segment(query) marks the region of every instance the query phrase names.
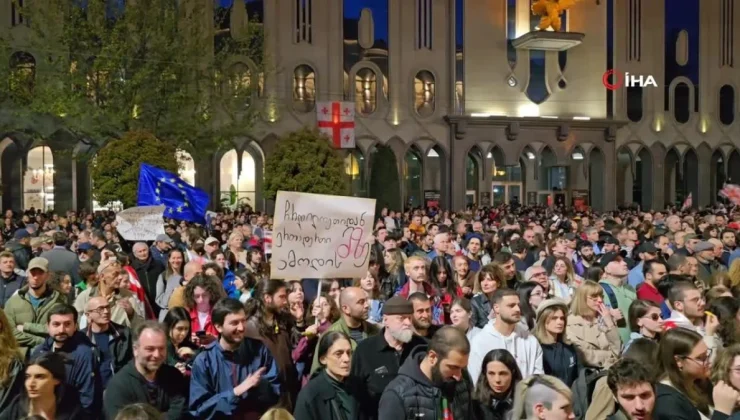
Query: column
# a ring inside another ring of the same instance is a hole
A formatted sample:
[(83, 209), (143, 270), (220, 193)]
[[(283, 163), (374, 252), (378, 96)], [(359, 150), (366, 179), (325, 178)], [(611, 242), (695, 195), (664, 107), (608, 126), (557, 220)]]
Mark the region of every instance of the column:
[(710, 205), (712, 189), (707, 181), (715, 179), (715, 171), (712, 170), (712, 151), (707, 147), (699, 147), (696, 151), (698, 167), (697, 175), (698, 183), (697, 194), (695, 206), (702, 207), (706, 207)]
[(660, 143), (656, 143), (649, 149), (652, 156), (653, 196), (652, 209), (657, 210), (664, 209), (665, 207), (665, 167), (665, 151)]
[(67, 211), (74, 209), (74, 198), (73, 184), (74, 180), (73, 173), (74, 160), (64, 154), (70, 151), (64, 150), (52, 149), (54, 160), (54, 208), (55, 212), (62, 214)]

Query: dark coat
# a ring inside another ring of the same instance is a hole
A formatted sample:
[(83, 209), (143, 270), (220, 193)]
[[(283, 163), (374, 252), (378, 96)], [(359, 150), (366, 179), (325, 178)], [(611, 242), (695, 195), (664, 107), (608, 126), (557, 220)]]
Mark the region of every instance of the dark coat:
[[(324, 369), (316, 373), (304, 388), (300, 392), (298, 396), (294, 413), (295, 420), (354, 420), (355, 415), (351, 419), (347, 417), (341, 407), (341, 402), (338, 402), (337, 391)], [(355, 407), (350, 411), (356, 414), (357, 405), (355, 400)]]
[(11, 363), (9, 370), (8, 386), (0, 388), (0, 412), (2, 412), (11, 405), (12, 400), (21, 393), (24, 387), (24, 368), (23, 364), (19, 358), (15, 358)]
[(421, 371), (420, 364), (427, 353), (417, 353), (412, 357), (408, 358), (401, 368), (398, 375), (385, 389), (380, 400), (378, 414), (378, 419), (409, 420), (416, 420), (422, 417), (426, 419), (442, 419), (442, 398), (445, 397), (448, 401), (454, 419), (470, 419), (474, 413), (471, 394), (473, 390), (472, 380), (466, 370), (463, 370), (463, 379), (456, 383), (454, 390), (444, 391), (433, 384)]
[(472, 312), (471, 323), (478, 328), (484, 328), (489, 321), (489, 316), (492, 309), (491, 303), (486, 295), (481, 293), (479, 293), (474, 296), (470, 300)]
[(548, 375), (554, 376), (561, 380), (570, 388), (578, 377), (581, 366), (576, 349), (572, 344), (566, 344), (562, 342), (557, 342), (553, 344), (541, 344), (543, 352), (543, 366), (544, 372)]
[(152, 393), (148, 392), (147, 380), (136, 369), (133, 361), (113, 376), (109, 383), (104, 396), (104, 410), (106, 419), (113, 420), (121, 409), (128, 405), (136, 403), (148, 403), (161, 412), (166, 413), (166, 419), (177, 420), (188, 418), (187, 398), (188, 394), (187, 384), (179, 370), (174, 367), (164, 364), (158, 369), (153, 386), (156, 390)]
[[(698, 410), (689, 399), (674, 388), (668, 385), (658, 383), (654, 410), (653, 415), (653, 420), (701, 420), (701, 416)], [(727, 415), (715, 411), (710, 418), (712, 420), (724, 420), (728, 418)]]
[(483, 403), (476, 400), (473, 402), (474, 410), (474, 414), (473, 419), (478, 420), (506, 420), (511, 418), (513, 402), (509, 397), (508, 399), (498, 400), (494, 400), (489, 403)]
[(132, 261), (132, 266), (136, 272), (139, 281), (144, 289), (146, 296), (156, 315), (158, 315), (160, 308), (156, 303), (156, 285), (160, 274), (165, 271), (165, 267), (150, 255), (148, 259), (145, 262), (135, 258)]
[(13, 273), (10, 277), (6, 278), (0, 276), (0, 307), (3, 308), (12, 295), (27, 284), (27, 280), (26, 277)]
[[(109, 347), (111, 355), (112, 372), (115, 374), (128, 364), (133, 358), (132, 339), (130, 329), (124, 326), (110, 322), (110, 336)], [(85, 332), (87, 338), (93, 345), (97, 363), (99, 364), (101, 359), (101, 355), (95, 342), (95, 337), (89, 325)]]
[(53, 249), (42, 252), (40, 256), (47, 259), (49, 263), (49, 271), (61, 271), (71, 275), (74, 271), (77, 265), (78, 257), (74, 252), (70, 251), (63, 247), (55, 246)]

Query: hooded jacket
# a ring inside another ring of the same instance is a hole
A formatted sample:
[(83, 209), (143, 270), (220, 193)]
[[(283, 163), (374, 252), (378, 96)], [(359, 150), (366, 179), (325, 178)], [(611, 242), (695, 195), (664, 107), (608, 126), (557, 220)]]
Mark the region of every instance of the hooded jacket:
[(461, 381), (455, 383), (454, 389), (444, 390), (437, 387), (427, 378), (421, 370), (420, 365), (427, 352), (419, 352), (408, 358), (399, 371), (398, 376), (390, 382), (382, 394), (379, 405), (378, 419), (409, 420), (416, 420), (420, 418), (431, 419), (443, 419), (442, 399), (446, 398), (454, 419), (471, 419), (474, 412), (471, 396), (473, 388), (471, 378), (464, 369)]
[[(226, 351), (217, 340), (205, 347), (196, 357), (193, 363), (191, 374), (189, 412), (195, 419), (223, 419), (252, 417), (256, 419), (266, 412), (272, 404), (276, 402), (281, 392), (277, 366), (268, 348), (260, 340), (245, 338), (236, 352)], [(240, 396), (234, 395), (234, 388), (240, 384), (248, 377), (262, 367), (265, 368), (260, 384)]]
[[(38, 308), (34, 308), (28, 295), (28, 286), (25, 286), (9, 299), (5, 306), (5, 312), (14, 335), (20, 347), (20, 351), (25, 359), (28, 350), (44, 342), (44, 339), (48, 337), (47, 327), (48, 315), (52, 307), (58, 304), (67, 304), (67, 296), (63, 295), (57, 291), (48, 288)], [(23, 332), (17, 329), (18, 325), (23, 325)]]
[(468, 371), (475, 384), (481, 372), (483, 360), (487, 353), (495, 349), (503, 349), (509, 351), (515, 359), (524, 378), (534, 375), (544, 373), (543, 364), (543, 354), (541, 346), (535, 336), (521, 323), (517, 323), (512, 334), (507, 337), (504, 336), (494, 328), (495, 320), (491, 320), (472, 340), (468, 366)]
[(65, 355), (66, 383), (78, 392), (81, 406), (88, 413), (94, 415), (98, 414), (102, 397), (102, 387), (98, 373), (98, 367), (92, 343), (82, 331), (76, 331), (74, 335), (68, 338), (60, 349), (54, 349), (54, 337), (49, 337), (40, 345), (33, 350), (32, 356), (48, 352), (56, 352)]

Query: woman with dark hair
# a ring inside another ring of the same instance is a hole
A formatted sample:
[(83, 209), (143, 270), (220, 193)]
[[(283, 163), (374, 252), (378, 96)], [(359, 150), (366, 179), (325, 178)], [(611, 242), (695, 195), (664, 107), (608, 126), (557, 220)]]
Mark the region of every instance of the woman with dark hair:
[(62, 295), (67, 296), (70, 304), (74, 303), (72, 299), (73, 294), (72, 292), (73, 286), (72, 279), (71, 275), (63, 271), (53, 271), (49, 277), (47, 284), (52, 288), (59, 291)]
[(471, 300), (471, 304), (473, 311), (473, 324), (482, 329), (488, 323), (492, 308), (492, 297), (496, 290), (505, 284), (505, 274), (501, 267), (496, 263), (492, 263), (483, 267), (476, 277), (473, 291), (475, 294)]
[(181, 307), (170, 308), (163, 321), (166, 329), (168, 338), (167, 349), (167, 356), (166, 363), (177, 368), (184, 375), (189, 375), (190, 371), (190, 363), (195, 357), (198, 348), (191, 340), (192, 333), (191, 328), (191, 319), (190, 315), (186, 309)]
[(184, 297), (191, 320), (191, 325), (193, 333), (192, 337), (192, 341), (197, 344), (202, 346), (210, 343), (218, 337), (218, 332), (211, 321), (211, 311), (216, 302), (226, 296), (218, 278), (213, 276), (195, 275), (185, 287), (184, 292)]
[(245, 333), (246, 337), (260, 340), (268, 347), (274, 358), (279, 371), (281, 397), (280, 401), (282, 406), (292, 410), (300, 385), (299, 377), (291, 355), (291, 333), (292, 323), (291, 316), (288, 310), (288, 286), (284, 281), (271, 279), (261, 282), (255, 290), (254, 294), (245, 305), (245, 310), (248, 320)]
[(725, 296), (714, 299), (710, 302), (706, 309), (717, 317), (719, 322), (719, 326), (716, 335), (721, 341), (717, 347), (719, 349), (731, 346), (738, 343), (738, 335), (740, 331), (740, 325), (738, 322), (737, 317), (740, 306), (735, 298)]
[(184, 260), (184, 254), (180, 249), (174, 248), (167, 254), (167, 262), (165, 271), (160, 274), (156, 283), (156, 294), (155, 303), (161, 308), (160, 312), (166, 312), (170, 298), (175, 289), (179, 287), (183, 276)]
[(308, 372), (311, 366), (318, 338), (337, 320), (340, 318), (340, 313), (333, 300), (327, 294), (321, 294), (309, 307), (310, 314), (306, 318), (306, 322), (308, 326), (298, 341), (293, 343), (293, 349), (291, 354), (297, 370), (302, 378), (302, 385), (306, 384), (310, 378)]
[(212, 276), (218, 277), (228, 297), (238, 299), (240, 296), (240, 290), (243, 285), (240, 279), (236, 277), (231, 269), (234, 265), (233, 254), (227, 255), (232, 260), (227, 262), (227, 256), (222, 251), (218, 250), (212, 253), (213, 258), (212, 262), (206, 263), (202, 268), (204, 274)]
[[(449, 323), (449, 317), (450, 305), (454, 299), (463, 296), (462, 288), (454, 281), (452, 269), (446, 258), (442, 256), (438, 256), (433, 259), (430, 266), (430, 282), (437, 295), (439, 302), (439, 306), (443, 311), (440, 324)], [(464, 256), (455, 257), (455, 262), (460, 258), (467, 268), (467, 261)]]
[(247, 264), (245, 268), (251, 273), (255, 276), (255, 278), (259, 281), (269, 278), (269, 266), (263, 261), (265, 260), (261, 250), (259, 248), (253, 247), (248, 250), (246, 258)]
[(501, 420), (509, 418), (513, 405), (514, 391), (517, 385), (522, 379), (522, 374), (515, 359), (508, 350), (496, 349), (487, 353), (482, 362), (481, 372), (473, 394), (475, 419), (480, 420)]
[(452, 302), (450, 313), (450, 319), (453, 326), (466, 333), (467, 340), (472, 341), (473, 337), (479, 333), (482, 330), (472, 323), (472, 307), (470, 301), (463, 297), (459, 297)]
[(699, 333), (685, 328), (674, 328), (666, 332), (659, 343), (658, 358), (658, 366), (660, 377), (660, 382), (657, 386), (656, 400), (653, 415), (658, 419), (693, 420), (707, 419), (712, 417), (711, 408), (711, 385), (709, 381), (711, 352)]
[(357, 402), (351, 394), (347, 379), (349, 378), (352, 355), (352, 349), (349, 338), (344, 333), (336, 331), (330, 331), (321, 338), (317, 349), (318, 359), (321, 367), (313, 375), (311, 379), (299, 394), (294, 415), (296, 420), (350, 420), (358, 418), (357, 407)]
[(14, 420), (29, 416), (39, 415), (48, 420), (84, 420), (88, 418), (82, 411), (78, 393), (74, 388), (65, 385), (65, 357), (59, 353), (48, 352), (37, 355), (30, 361), (25, 371), (25, 381), (23, 391), (15, 397), (8, 407), (0, 415), (1, 420)]
[(516, 288), (518, 294), (520, 299), (520, 307), (522, 316), (521, 321), (529, 330), (533, 330), (536, 320), (536, 314), (538, 306), (542, 303), (546, 296), (546, 293), (542, 286), (536, 282), (532, 281), (528, 281), (523, 283), (519, 283)]
[(625, 353), (634, 340), (643, 338), (651, 340), (657, 340), (658, 336), (663, 330), (663, 321), (660, 315), (661, 311), (659, 305), (652, 301), (639, 299), (632, 302), (628, 311), (628, 315), (630, 331), (630, 339), (622, 349)]
[(253, 292), (260, 280), (251, 272), (247, 268), (243, 268), (238, 270), (234, 273), (237, 278), (241, 280), (241, 287), (239, 300), (243, 303), (246, 303), (252, 296)]

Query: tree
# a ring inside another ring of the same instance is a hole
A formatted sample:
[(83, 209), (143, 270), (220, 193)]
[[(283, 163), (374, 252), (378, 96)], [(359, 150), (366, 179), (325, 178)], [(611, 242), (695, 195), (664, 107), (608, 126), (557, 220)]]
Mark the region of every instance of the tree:
[[(60, 125), (80, 139), (100, 145), (129, 131), (146, 130), (161, 140), (181, 144), (186, 140), (198, 152), (213, 150), (220, 145), (249, 131), (258, 113), (252, 105), (257, 88), (264, 79), (263, 38), (262, 26), (248, 21), (244, 2), (236, 1), (226, 14), (223, 9), (212, 10), (213, 2), (199, 0), (45, 0), (41, 2), (26, 1), (21, 11), (30, 26), (25, 39), (5, 39), (5, 46), (31, 52), (36, 58), (35, 74), (29, 88), (18, 87), (28, 76), (12, 69), (1, 75), (11, 82), (0, 88), (5, 109), (13, 108), (18, 122), (31, 115), (41, 115), (59, 121)], [(252, 67), (234, 64), (251, 60)]]
[(328, 138), (322, 135), (316, 130), (306, 128), (293, 132), (278, 141), (272, 155), (266, 159), (264, 190), (267, 199), (274, 200), (278, 190), (337, 195), (346, 195), (348, 191), (348, 180), (344, 175), (344, 162), (338, 151), (333, 148)]
[(91, 165), (91, 176), (93, 185), (92, 192), (94, 199), (100, 203), (110, 203), (116, 201), (121, 201), (124, 207), (136, 206), (137, 200), (138, 181), (140, 165), (146, 163), (174, 173), (179, 171), (175, 145), (169, 142), (164, 142), (158, 139), (150, 133), (143, 131), (132, 131), (127, 133), (119, 139), (114, 139), (107, 143), (105, 147), (98, 152)]

